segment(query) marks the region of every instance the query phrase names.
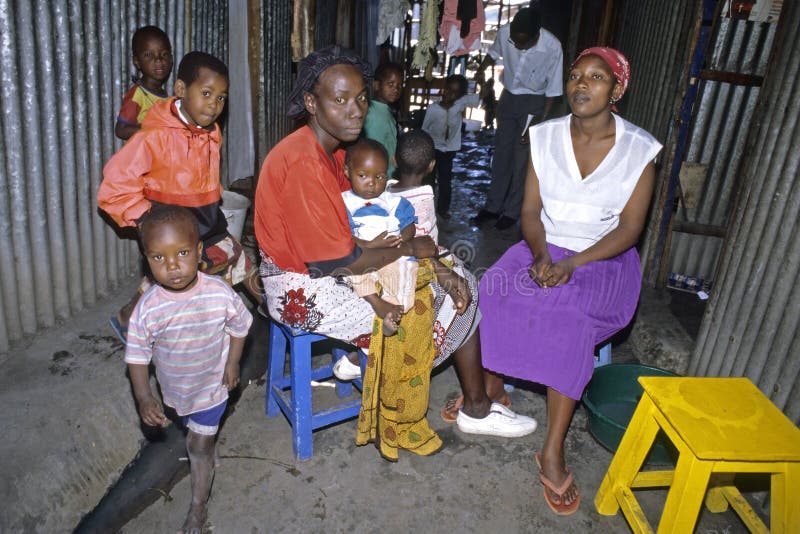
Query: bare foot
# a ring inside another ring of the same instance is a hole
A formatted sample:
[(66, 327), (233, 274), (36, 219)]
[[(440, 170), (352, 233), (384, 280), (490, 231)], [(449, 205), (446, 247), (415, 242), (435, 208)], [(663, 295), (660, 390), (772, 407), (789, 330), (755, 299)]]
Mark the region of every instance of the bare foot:
[(373, 294), (364, 297), (374, 310), (376, 315), (383, 320), (383, 332), (384, 336), (390, 336), (395, 334), (399, 327), (400, 320), (403, 314), (403, 310), (402, 306), (390, 303)]
[(177, 534), (202, 534), (207, 517), (207, 511), (205, 505), (198, 505), (192, 504), (188, 513), (185, 522)]
[(395, 312), (389, 312), (383, 319), (383, 325), (382, 327), (383, 335), (387, 337), (394, 335), (397, 331), (399, 327), (399, 322), (400, 318), (399, 314), (395, 319)]

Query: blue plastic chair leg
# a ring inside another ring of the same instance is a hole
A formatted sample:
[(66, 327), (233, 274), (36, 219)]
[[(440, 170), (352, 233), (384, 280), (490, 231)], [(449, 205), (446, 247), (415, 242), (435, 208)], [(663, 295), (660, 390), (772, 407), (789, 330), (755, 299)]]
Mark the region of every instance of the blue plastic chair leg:
[(293, 411), (292, 416), (293, 451), (296, 458), (301, 459), (311, 458), (313, 454), (312, 425), (311, 372), (311, 339), (308, 335), (291, 338), (291, 390)]
[(599, 348), (598, 355), (595, 359), (594, 368), (610, 364), (611, 362), (611, 342), (607, 342)]

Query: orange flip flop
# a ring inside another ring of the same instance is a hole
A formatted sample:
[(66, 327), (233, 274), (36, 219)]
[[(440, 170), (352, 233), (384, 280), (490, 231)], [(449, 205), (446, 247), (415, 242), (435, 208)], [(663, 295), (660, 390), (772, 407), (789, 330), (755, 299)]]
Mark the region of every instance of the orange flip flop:
[[(447, 423), (455, 423), (457, 418), (458, 412), (463, 407), (464, 397), (465, 396), (461, 395), (446, 402), (440, 413), (442, 419)], [(510, 398), (505, 393), (501, 399), (492, 402), (497, 402), (508, 408), (511, 404)], [(447, 408), (452, 401), (452, 407), (449, 409)]]
[[(548, 505), (555, 514), (561, 516), (568, 516), (574, 514), (579, 508), (581, 497), (576, 484), (575, 488), (577, 495), (574, 501), (568, 505), (563, 502), (563, 495), (574, 483), (574, 478), (572, 473), (569, 468), (566, 468), (567, 476), (561, 485), (557, 486), (554, 482), (544, 475), (541, 468), (540, 454), (536, 452), (536, 461), (539, 468), (539, 478), (544, 487), (543, 492), (545, 500)], [(557, 497), (552, 497), (548, 489)]]

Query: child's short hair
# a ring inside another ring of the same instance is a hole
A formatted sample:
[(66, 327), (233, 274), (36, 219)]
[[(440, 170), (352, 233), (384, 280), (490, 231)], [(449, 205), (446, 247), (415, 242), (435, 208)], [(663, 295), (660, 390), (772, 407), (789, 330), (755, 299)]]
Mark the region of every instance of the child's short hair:
[(391, 73), (397, 73), (402, 80), (404, 74), (403, 67), (399, 64), (395, 62), (387, 62), (381, 64), (376, 68), (373, 76), (374, 80), (382, 82), (386, 80)]
[(200, 68), (206, 68), (215, 72), (229, 80), (228, 69), (224, 62), (213, 56), (204, 52), (197, 51), (193, 51), (186, 54), (180, 62), (177, 74), (177, 79), (182, 80), (187, 87), (196, 81), (199, 75)]
[(389, 162), (388, 157), (388, 153), (385, 147), (377, 141), (373, 139), (364, 137), (360, 138), (354, 143), (347, 147), (346, 152), (345, 164), (349, 166), (351, 161), (352, 155), (357, 151), (362, 149), (375, 151), (379, 152), (387, 163), (387, 167)]
[(467, 79), (462, 75), (458, 74), (454, 74), (449, 76), (445, 80), (445, 84), (448, 85), (452, 83), (457, 83), (459, 88), (460, 93), (462, 96), (466, 94), (468, 89), (468, 84)]
[(168, 35), (161, 29), (155, 26), (149, 25), (138, 28), (134, 33), (131, 42), (132, 48), (132, 52), (134, 55), (138, 54), (141, 49), (144, 45), (146, 41), (152, 38), (156, 38), (164, 40), (171, 49), (171, 44)]
[(189, 209), (181, 206), (165, 204), (157, 204), (140, 219), (139, 226), (140, 239), (144, 247), (146, 237), (148, 233), (152, 228), (168, 223), (184, 223), (188, 224), (192, 232), (191, 237), (199, 242), (200, 239), (199, 226), (197, 219)]
[(435, 157), (434, 143), (430, 135), (422, 129), (413, 129), (400, 135), (397, 145), (395, 156), (398, 171), (402, 174), (418, 174), (426, 171), (431, 162)]

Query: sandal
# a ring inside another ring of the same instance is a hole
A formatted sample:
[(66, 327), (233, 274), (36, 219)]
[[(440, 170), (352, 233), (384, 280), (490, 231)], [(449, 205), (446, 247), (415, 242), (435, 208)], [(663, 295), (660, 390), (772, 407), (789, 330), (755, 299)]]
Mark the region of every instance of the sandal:
[(127, 332), (128, 328), (126, 326), (122, 326), (117, 316), (113, 316), (109, 319), (109, 323), (115, 334), (122, 344), (125, 345), (127, 344)]
[[(536, 452), (536, 462), (539, 467), (539, 478), (544, 487), (543, 492), (545, 500), (548, 505), (555, 514), (561, 516), (568, 516), (573, 514), (577, 511), (580, 504), (581, 497), (576, 484), (575, 486), (576, 498), (572, 503), (566, 505), (563, 501), (563, 496), (570, 487), (574, 485), (574, 478), (572, 473), (569, 468), (566, 468), (567, 477), (558, 487), (554, 482), (544, 475), (541, 466), (540, 454)], [(548, 489), (556, 496), (554, 498), (548, 491)]]
[[(445, 404), (440, 413), (443, 420), (447, 423), (455, 423), (459, 412), (463, 405), (464, 399), (464, 395), (457, 396), (459, 397), (448, 400)], [(492, 402), (496, 402), (507, 408), (511, 406), (511, 399), (505, 394), (497, 400)]]

